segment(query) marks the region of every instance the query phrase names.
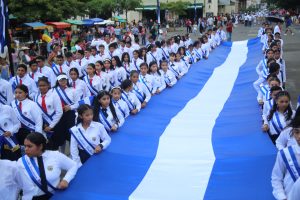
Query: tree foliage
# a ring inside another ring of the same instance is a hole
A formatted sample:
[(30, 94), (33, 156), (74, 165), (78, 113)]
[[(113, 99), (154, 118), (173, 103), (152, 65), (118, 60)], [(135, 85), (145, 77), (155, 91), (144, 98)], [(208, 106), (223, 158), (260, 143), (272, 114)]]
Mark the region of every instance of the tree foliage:
[(142, 0), (121, 0), (120, 3), (121, 8), (125, 10), (126, 16), (126, 21), (127, 19), (127, 15), (128, 11), (133, 10), (138, 7), (141, 6), (142, 2)]
[(8, 2), (9, 12), (15, 16), (21, 21), (57, 21), (75, 16), (83, 16), (86, 12), (86, 2), (89, 0), (30, 0), (9, 0)]
[(180, 1), (164, 3), (161, 3), (161, 9), (166, 10), (168, 10), (175, 13), (180, 16), (182, 15), (186, 15), (186, 11), (188, 6), (193, 4), (190, 4), (192, 3), (186, 1), (182, 1), (180, 0)]
[(292, 9), (298, 7), (296, 6), (300, 6), (300, 1), (298, 0), (268, 0), (266, 1), (270, 4), (274, 4), (278, 6), (279, 8)]

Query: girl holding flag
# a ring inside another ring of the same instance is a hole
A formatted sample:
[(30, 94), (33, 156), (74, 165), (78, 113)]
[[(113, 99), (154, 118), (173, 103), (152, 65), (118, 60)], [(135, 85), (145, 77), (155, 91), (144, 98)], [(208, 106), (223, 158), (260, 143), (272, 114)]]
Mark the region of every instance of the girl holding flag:
[[(129, 115), (129, 109), (125, 101), (121, 98), (122, 90), (120, 87), (115, 87), (111, 90), (112, 102), (115, 107), (115, 109), (120, 111), (124, 119), (128, 117)], [(125, 80), (127, 80), (126, 78)]]
[(93, 154), (98, 154), (108, 147), (111, 141), (111, 139), (107, 133), (107, 132), (102, 124), (93, 120), (93, 111), (92, 107), (86, 104), (84, 104), (79, 106), (78, 110), (78, 124), (70, 129), (71, 136), (70, 151), (73, 160), (80, 166), (88, 160)]
[(164, 78), (158, 69), (157, 63), (155, 62), (151, 62), (149, 66), (150, 68), (150, 72), (148, 73), (154, 77), (155, 85), (156, 85), (152, 92), (152, 94), (158, 94), (162, 92), (166, 87), (166, 82), (165, 84)]
[[(41, 77), (38, 82), (39, 92), (35, 98), (34, 100), (38, 106), (40, 111), (41, 111), (43, 119), (43, 128), (44, 134), (48, 136), (47, 137), (49, 140), (49, 145), (52, 149), (52, 146), (57, 148), (60, 144), (56, 144), (56, 138), (58, 138), (61, 133), (60, 130), (57, 130), (56, 126), (61, 119), (63, 114), (62, 106), (57, 102), (60, 102), (60, 99), (58, 95), (54, 90), (50, 89), (50, 84), (47, 78), (45, 77)], [(54, 147), (53, 149), (56, 150)]]
[(120, 86), (123, 81), (127, 78), (127, 73), (124, 67), (123, 67), (119, 57), (117, 56), (113, 56), (111, 61), (112, 63), (112, 65), (115, 70), (116, 78), (116, 82), (115, 86)]
[(141, 103), (137, 97), (132, 91), (133, 89), (133, 85), (131, 80), (127, 79), (123, 81), (121, 85), (123, 92), (122, 90), (122, 95), (121, 97), (123, 101), (125, 101), (130, 112), (130, 114), (134, 115), (138, 113), (140, 111), (141, 107)]
[(133, 59), (131, 60), (130, 67), (130, 72), (134, 70), (138, 71), (139, 73), (140, 71), (140, 65), (144, 62), (140, 57), (139, 58), (140, 54), (138, 50), (134, 50), (133, 53)]
[[(146, 63), (142, 63), (140, 66), (141, 71), (140, 72), (139, 78), (139, 82), (143, 84), (150, 94), (152, 94), (153, 91), (156, 86), (155, 83), (154, 77), (152, 75), (148, 74), (148, 64)], [(154, 62), (156, 61), (151, 61)]]
[(116, 85), (116, 74), (114, 69), (111, 63), (111, 60), (107, 58), (103, 62), (104, 66), (103, 70), (107, 77), (109, 84), (106, 89), (106, 91), (110, 91), (110, 89)]
[(93, 63), (89, 63), (91, 64), (88, 64), (86, 70), (87, 74), (83, 79), (87, 86), (91, 94), (91, 95), (96, 96), (100, 90), (101, 91), (103, 89), (102, 86), (102, 82), (99, 76), (96, 76), (95, 70), (96, 72), (95, 65)]
[(27, 86), (23, 85), (17, 85), (15, 91), (15, 99), (16, 100), (12, 101), (11, 105), (18, 119), (21, 123), (21, 127), (17, 133), (15, 134), (16, 138), (20, 145), (24, 145), (24, 140), (29, 133), (33, 132), (37, 132), (42, 133), (42, 124), (43, 126), (42, 114), (39, 110), (39, 108), (37, 104), (33, 101), (28, 98), (28, 90)]
[(133, 70), (131, 73), (130, 80), (132, 81), (133, 87), (132, 92), (134, 93), (141, 103), (141, 107), (144, 108), (148, 102), (149, 102), (151, 98), (151, 94), (144, 84), (140, 82), (139, 81), (139, 73), (137, 71)]
[(52, 136), (54, 142), (56, 143), (53, 145), (53, 149), (58, 149), (58, 147), (64, 145), (66, 140), (70, 140), (70, 135), (68, 130), (75, 125), (75, 110), (77, 109), (78, 105), (79, 98), (77, 93), (75, 89), (71, 87), (70, 86), (68, 82), (68, 78), (65, 74), (61, 74), (57, 77), (57, 81), (56, 85), (53, 90), (58, 94), (63, 111), (63, 114), (61, 119), (56, 126), (56, 129), (59, 134), (56, 134)]
[(11, 106), (0, 104), (0, 139), (1, 159), (16, 160), (20, 157), (21, 157), (21, 152), (20, 147), (14, 135), (14, 134), (18, 132), (18, 131), (21, 126), (21, 124), (13, 110)]
[(102, 85), (103, 90), (109, 91), (110, 87), (109, 78), (108, 74), (103, 71), (103, 62), (101, 61), (96, 61), (95, 63), (96, 75), (101, 79)]
[(160, 71), (163, 77), (167, 87), (171, 87), (175, 85), (177, 82), (177, 80), (174, 74), (168, 69), (168, 65), (167, 61), (162, 61), (161, 64), (161, 69)]

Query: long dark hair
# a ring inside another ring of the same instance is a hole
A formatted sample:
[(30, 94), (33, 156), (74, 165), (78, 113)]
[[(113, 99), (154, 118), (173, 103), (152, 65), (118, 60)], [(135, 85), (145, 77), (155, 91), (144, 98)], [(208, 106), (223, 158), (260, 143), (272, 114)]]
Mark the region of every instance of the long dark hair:
[[(292, 120), (291, 123), (286, 127), (289, 128), (287, 127), (296, 128), (300, 128), (300, 106), (299, 106), (296, 111), (295, 116)], [(292, 130), (290, 133), (290, 137), (291, 136), (293, 135)]]
[(120, 122), (117, 116), (115, 108), (113, 104), (112, 105), (111, 97), (110, 93), (104, 90), (100, 91), (96, 97), (95, 99), (94, 97), (93, 104), (93, 115), (94, 113), (93, 120), (95, 121), (99, 121), (99, 114), (101, 107), (101, 106), (100, 102), (99, 102), (102, 97), (106, 95), (110, 97), (110, 100), (109, 107), (112, 113), (114, 120), (118, 123)]
[(46, 145), (47, 141), (45, 137), (40, 133), (36, 132), (35, 132), (28, 134), (25, 139), (29, 141), (35, 145), (38, 146), (42, 145), (43, 146), (42, 151), (43, 153), (46, 149)]
[[(128, 52), (124, 52), (122, 55), (121, 60), (123, 64), (125, 61), (124, 62), (125, 56), (128, 56), (128, 63), (130, 63), (130, 57)], [(138, 51), (137, 50), (137, 52), (138, 52)]]
[(149, 63), (149, 67), (148, 74), (151, 74), (151, 68), (153, 65), (157, 65), (157, 72), (160, 76), (161, 74), (159, 71), (159, 66), (158, 66), (156, 61), (152, 61)]
[[(289, 93), (286, 91), (280, 91), (276, 96), (272, 109), (271, 109), (268, 117), (268, 121), (270, 121), (273, 117), (274, 113), (276, 112), (278, 108), (277, 101), (280, 97), (285, 96), (286, 96), (290, 99), (289, 100), (291, 99)], [(285, 119), (286, 121), (290, 120), (293, 114), (292, 108), (291, 108), (290, 104), (289, 104), (286, 110), (287, 112), (287, 114), (285, 114)]]
[[(61, 87), (59, 85), (59, 81), (57, 80), (55, 85), (54, 88)], [(70, 84), (67, 78), (67, 87), (70, 87)], [(65, 73), (61, 73), (58, 75), (67, 75)]]
[(119, 67), (117, 68), (122, 67), (122, 64), (119, 57), (117, 56), (113, 56), (112, 59), (115, 59), (116, 63), (116, 67)]

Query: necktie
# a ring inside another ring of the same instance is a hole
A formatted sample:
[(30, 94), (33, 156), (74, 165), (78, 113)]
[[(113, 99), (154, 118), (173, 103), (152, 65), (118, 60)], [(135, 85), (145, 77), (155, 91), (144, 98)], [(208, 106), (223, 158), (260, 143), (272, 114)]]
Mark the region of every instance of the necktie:
[(39, 70), (40, 68), (40, 73), (42, 73), (42, 68), (40, 66)]
[(40, 174), (42, 189), (45, 193), (46, 192), (48, 191), (47, 182), (45, 170), (42, 156), (38, 156), (40, 157), (37, 157), (38, 165)]
[(90, 85), (92, 85), (92, 83), (93, 79), (90, 79)]
[(60, 65), (60, 73), (62, 73), (62, 65)]
[(22, 102), (19, 102), (19, 107), (22, 112)]
[(45, 100), (46, 95), (43, 95), (42, 98), (42, 106), (43, 110), (47, 113), (47, 108)]
[(106, 119), (108, 117), (107, 110), (106, 108), (103, 108), (101, 109)]
[(34, 79), (34, 73), (32, 71), (31, 78)]
[(22, 79), (20, 79), (20, 85), (22, 85)]
[(80, 59), (79, 64), (81, 67), (81, 61)]
[(73, 86), (74, 90), (76, 87), (76, 83), (77, 82), (73, 81)]

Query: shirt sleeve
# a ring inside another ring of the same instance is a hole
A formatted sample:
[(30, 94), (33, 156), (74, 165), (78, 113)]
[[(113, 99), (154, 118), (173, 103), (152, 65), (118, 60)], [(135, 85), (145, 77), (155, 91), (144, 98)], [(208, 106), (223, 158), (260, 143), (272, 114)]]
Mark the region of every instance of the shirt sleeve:
[(163, 75), (161, 75), (160, 78), (160, 84), (161, 82), (159, 89), (161, 93), (166, 87), (166, 83), (165, 83)]
[(287, 199), (284, 188), (284, 178), (286, 174), (286, 168), (284, 163), (281, 157), (280, 152), (279, 153), (278, 151), (276, 160), (272, 173), (271, 181), (273, 189), (273, 194), (276, 199), (279, 200)]
[(66, 170), (67, 172), (64, 177), (63, 180), (67, 181), (69, 183), (74, 178), (76, 174), (78, 169), (78, 165), (72, 160), (65, 155), (59, 152), (55, 152), (57, 155), (57, 159), (59, 162), (60, 168)]
[(32, 102), (32, 106), (31, 104), (32, 107), (30, 111), (32, 116), (33, 116), (33, 119), (35, 123), (35, 131), (41, 133), (42, 133), (43, 128), (42, 130), (43, 123), (42, 114), (39, 109), (35, 102)]
[(103, 145), (103, 149), (106, 149), (109, 145), (111, 143), (111, 139), (109, 135), (108, 135), (106, 130), (105, 129), (103, 125), (99, 125), (99, 131), (100, 137), (102, 141), (101, 144)]
[(83, 165), (82, 164), (79, 156), (78, 144), (76, 140), (73, 135), (71, 135), (70, 146), (70, 153), (73, 161), (75, 161), (78, 165), (79, 166)]
[(9, 112), (10, 110), (10, 115), (13, 125), (12, 129), (10, 130), (9, 131), (13, 134), (17, 133), (19, 129), (21, 126), (21, 124), (16, 115), (13, 109), (10, 107)]
[(53, 92), (52, 96), (54, 104), (54, 108), (55, 114), (53, 117), (53, 119), (50, 125), (49, 126), (50, 128), (54, 128), (61, 118), (63, 114), (63, 112), (62, 107), (60, 103), (56, 103), (61, 101), (60, 100), (59, 96), (55, 93), (57, 92)]
[(148, 103), (149, 102), (151, 98), (151, 94), (144, 84), (141, 84), (143, 92), (146, 96), (145, 101), (146, 102)]
[(119, 120), (119, 122), (117, 126), (120, 127), (124, 124), (125, 120), (122, 114), (119, 110), (120, 109), (115, 109), (117, 116)]
[(11, 105), (10, 104), (13, 100), (13, 93), (12, 88), (10, 84), (8, 84), (7, 87), (6, 91), (7, 99), (7, 105)]
[(134, 103), (137, 110), (140, 111), (141, 107), (141, 103), (139, 99), (137, 98), (136, 94), (132, 93), (134, 94), (132, 95), (134, 99)]
[(282, 134), (279, 134), (279, 136), (276, 141), (276, 146), (278, 150), (284, 149), (287, 145), (287, 143), (289, 138), (287, 136), (286, 131), (288, 130), (285, 130), (280, 133)]

